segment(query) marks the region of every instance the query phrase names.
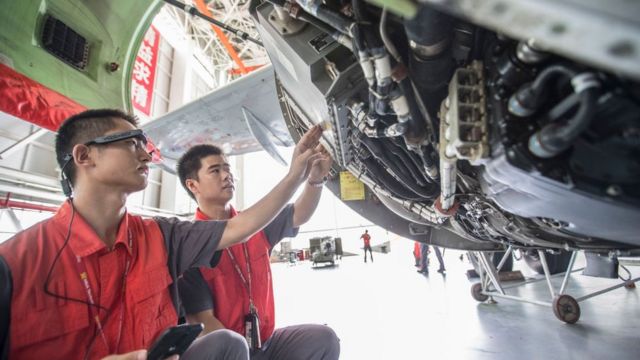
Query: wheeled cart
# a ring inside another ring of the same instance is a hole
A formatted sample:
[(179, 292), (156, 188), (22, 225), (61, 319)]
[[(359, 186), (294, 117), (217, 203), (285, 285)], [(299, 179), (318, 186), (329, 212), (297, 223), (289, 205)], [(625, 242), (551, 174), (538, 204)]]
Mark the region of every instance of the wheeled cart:
[[(551, 274), (543, 250), (537, 250), (541, 261), (544, 272), (543, 277), (527, 279), (513, 284), (503, 285), (498, 274), (508, 258), (512, 256), (513, 248), (509, 247), (496, 267), (490, 257), (490, 252), (473, 252), (479, 261), (479, 268), (480, 282), (473, 284), (471, 288), (471, 293), (474, 299), (481, 302), (495, 302), (492, 298), (500, 298), (551, 307), (556, 317), (563, 322), (572, 324), (578, 321), (580, 317), (580, 309), (579, 302), (611, 291), (623, 287), (630, 289), (635, 288), (635, 283), (640, 280), (640, 277), (632, 278), (631, 274), (626, 268), (621, 266), (628, 274), (628, 279), (623, 280), (615, 285), (575, 298), (565, 293), (572, 273), (583, 270), (583, 268), (573, 269), (578, 251), (573, 251), (567, 269), (564, 273)], [(546, 280), (551, 296), (551, 302), (507, 294), (506, 290), (515, 288), (544, 280)], [(553, 286), (551, 278), (563, 276), (563, 280), (558, 292)]]

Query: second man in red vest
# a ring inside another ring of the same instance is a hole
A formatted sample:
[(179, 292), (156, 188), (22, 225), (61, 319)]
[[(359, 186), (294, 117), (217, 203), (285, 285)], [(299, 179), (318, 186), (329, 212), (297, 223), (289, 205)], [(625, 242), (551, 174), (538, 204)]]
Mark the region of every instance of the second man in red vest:
[[(179, 283), (180, 293), (189, 323), (205, 323), (204, 333), (226, 328), (245, 336), (251, 347), (251, 359), (338, 359), (340, 350), (339, 341), (333, 330), (326, 326), (310, 324), (287, 327), (275, 330), (275, 320), (272, 278), (269, 259), (271, 250), (282, 238), (296, 236), (299, 227), (310, 219), (318, 204), (323, 186), (331, 166), (331, 158), (323, 148), (325, 156), (312, 165), (304, 191), (294, 204), (287, 205), (272, 222), (242, 245), (230, 247), (219, 253), (219, 261), (215, 269), (192, 269), (186, 273)], [(187, 151), (179, 161), (177, 168), (181, 183), (198, 204), (196, 220), (227, 219), (234, 217), (238, 212), (229, 204), (234, 194), (235, 186), (233, 176), (226, 158), (219, 147), (211, 145), (198, 145)]]

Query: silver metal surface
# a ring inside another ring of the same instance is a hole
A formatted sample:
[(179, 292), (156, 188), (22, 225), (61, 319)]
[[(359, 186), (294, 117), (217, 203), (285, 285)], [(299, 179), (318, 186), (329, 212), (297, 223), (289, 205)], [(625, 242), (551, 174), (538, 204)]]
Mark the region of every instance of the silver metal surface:
[(603, 1), (591, 0), (486, 0), (482, 1), (470, 0), (445, 1), (439, 0), (422, 0), (423, 3), (429, 3), (446, 12), (464, 17), (475, 23), (520, 40), (535, 39), (536, 43), (550, 51), (593, 66), (640, 80), (640, 15), (640, 1), (616, 0)]
[(603, 289), (577, 298), (576, 299), (577, 303), (591, 298), (611, 291), (625, 286), (628, 284), (633, 283), (640, 281), (640, 277), (637, 277), (613, 286), (611, 286)]
[(550, 55), (540, 49), (536, 48), (535, 42), (533, 39), (529, 39), (529, 41), (523, 41), (519, 43), (516, 49), (516, 55), (519, 60), (525, 63), (530, 64), (535, 64), (540, 62), (547, 58)]
[[(195, 145), (206, 143), (219, 145), (229, 156), (262, 150), (264, 145), (292, 146), (294, 143), (290, 136), (281, 111), (276, 93), (274, 72), (270, 66), (266, 66), (176, 110), (146, 124), (142, 128), (154, 141), (156, 146), (161, 150), (166, 171), (175, 172), (175, 162), (187, 149)], [(277, 156), (273, 156), (278, 161), (283, 160)]]
[(497, 272), (492, 262), (489, 258), (489, 252), (477, 252), (478, 258), (482, 264), (485, 270), (486, 275), (490, 278), (492, 284), (498, 292), (498, 293), (505, 296), (505, 292), (500, 283)]
[(511, 295), (495, 293), (496, 292), (485, 292), (483, 291), (482, 293), (489, 296), (499, 298), (517, 301), (534, 304), (544, 306), (550, 307), (553, 305), (549, 302), (546, 302), (538, 300), (522, 297)]
[(508, 258), (512, 256), (513, 248), (512, 246), (509, 246), (507, 250), (502, 257), (496, 269), (497, 269), (498, 273), (501, 270)]
[(306, 23), (300, 20), (295, 19), (289, 16), (288, 12), (280, 7), (274, 5), (274, 9), (270, 15), (269, 15), (268, 19), (272, 26), (282, 35), (289, 35), (294, 34), (302, 30), (306, 25)]
[(541, 263), (543, 268), (546, 281), (552, 298), (556, 295), (556, 294), (550, 279), (550, 273), (548, 265), (545, 254), (543, 250), (537, 250), (539, 257)]
[(560, 295), (564, 294), (567, 285), (569, 281), (570, 275), (573, 271), (573, 269), (578, 252), (574, 251), (572, 254), (571, 258), (567, 267), (567, 271), (565, 272), (562, 284), (559, 291), (558, 295)]

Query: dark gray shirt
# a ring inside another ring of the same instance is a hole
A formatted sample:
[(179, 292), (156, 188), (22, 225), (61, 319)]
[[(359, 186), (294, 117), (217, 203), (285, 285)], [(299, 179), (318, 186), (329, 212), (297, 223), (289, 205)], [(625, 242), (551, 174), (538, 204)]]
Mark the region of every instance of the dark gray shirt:
[[(214, 304), (211, 291), (198, 268), (187, 270), (180, 279), (178, 283), (183, 310), (187, 314), (193, 314), (214, 308)], [(264, 232), (271, 247), (272, 248), (285, 237), (295, 237), (298, 232), (298, 228), (293, 228), (293, 204), (289, 204), (281, 211), (271, 223), (264, 228)], [(215, 266), (218, 259), (216, 259)]]
[[(154, 219), (162, 232), (168, 255), (167, 265), (173, 281), (170, 287), (171, 296), (177, 312), (181, 308), (178, 293), (178, 277), (189, 268), (203, 266), (211, 267), (215, 260), (216, 250), (226, 226), (226, 221), (182, 221), (176, 218), (163, 218), (159, 217)], [(3, 257), (0, 256), (0, 359), (8, 359), (9, 341), (10, 309), (12, 293), (12, 279), (11, 272)]]
[(173, 281), (170, 287), (171, 296), (177, 313), (181, 307), (178, 289), (178, 279), (184, 272), (193, 267), (198, 267), (203, 266), (210, 267), (215, 266), (216, 252), (226, 225), (226, 221), (181, 221), (176, 218), (159, 218), (153, 218), (158, 224), (163, 235), (168, 255), (168, 261), (167, 265)]

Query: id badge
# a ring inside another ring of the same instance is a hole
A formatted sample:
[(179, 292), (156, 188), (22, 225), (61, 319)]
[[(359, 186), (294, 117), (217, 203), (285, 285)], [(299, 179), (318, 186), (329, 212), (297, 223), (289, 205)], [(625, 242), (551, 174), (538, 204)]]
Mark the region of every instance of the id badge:
[(259, 319), (257, 313), (252, 311), (245, 316), (245, 338), (251, 350), (260, 349), (261, 347), (261, 341), (259, 331)]

